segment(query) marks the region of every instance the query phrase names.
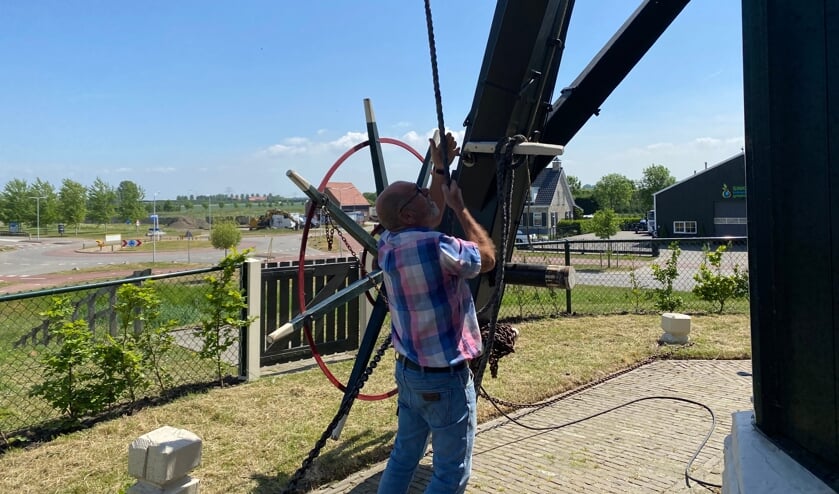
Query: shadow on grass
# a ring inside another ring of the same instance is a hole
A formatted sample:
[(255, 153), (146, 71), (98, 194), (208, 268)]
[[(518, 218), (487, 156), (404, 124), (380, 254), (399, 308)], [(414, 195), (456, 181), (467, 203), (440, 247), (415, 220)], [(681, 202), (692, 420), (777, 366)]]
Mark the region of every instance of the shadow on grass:
[[(306, 458), (301, 458), (301, 464), (308, 463), (304, 476), (296, 483), (295, 489), (289, 490), (291, 480), (299, 471), (291, 473), (281, 472), (276, 476), (256, 475), (250, 477), (259, 484), (251, 493), (256, 494), (275, 494), (279, 492), (298, 493), (307, 492), (329, 483), (341, 480), (371, 465), (387, 459), (390, 453), (394, 432), (389, 432), (364, 441), (360, 440), (361, 434), (341, 439), (341, 444), (310, 462), (305, 462)], [(375, 492), (381, 473), (377, 473), (349, 492)]]
[[(43, 422), (39, 426), (11, 432), (0, 438), (0, 456), (10, 450), (30, 447), (42, 443), (50, 441), (60, 436), (91, 428), (97, 424), (113, 420), (125, 416), (129, 416), (143, 409), (164, 405), (184, 396), (207, 393), (212, 389), (221, 387), (216, 379), (211, 382), (186, 384), (169, 389), (161, 396), (139, 398), (135, 402), (116, 405), (96, 415), (77, 418), (64, 416)], [(243, 383), (236, 377), (228, 375), (223, 380), (226, 387)]]

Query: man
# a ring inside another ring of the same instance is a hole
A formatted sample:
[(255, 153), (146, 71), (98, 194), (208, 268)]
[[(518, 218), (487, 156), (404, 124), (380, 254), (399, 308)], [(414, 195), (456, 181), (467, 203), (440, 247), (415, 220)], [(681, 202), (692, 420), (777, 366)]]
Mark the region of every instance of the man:
[[(474, 303), (467, 281), (495, 267), (495, 248), (488, 234), (474, 219), (465, 206), (457, 182), (446, 185), (447, 168), (459, 151), (451, 134), (446, 135), (449, 163), (443, 163), (440, 151), (432, 140), (431, 147), (434, 170), (430, 188), (422, 188), (410, 182), (394, 182), (377, 197), (376, 209), (384, 231), (378, 245), (378, 264), (382, 270), (392, 322), (392, 339), (397, 358), (395, 374), (398, 390), (398, 429), (393, 450), (377, 490), (382, 494), (406, 493), (427, 445), (430, 433), (433, 450), (433, 475), (425, 493), (464, 493), (471, 471), (471, 459), (476, 424), (476, 394), (468, 362), (482, 354), (482, 343)], [(465, 239), (448, 236), (434, 230), (439, 224), (446, 204), (451, 209), (465, 233)]]

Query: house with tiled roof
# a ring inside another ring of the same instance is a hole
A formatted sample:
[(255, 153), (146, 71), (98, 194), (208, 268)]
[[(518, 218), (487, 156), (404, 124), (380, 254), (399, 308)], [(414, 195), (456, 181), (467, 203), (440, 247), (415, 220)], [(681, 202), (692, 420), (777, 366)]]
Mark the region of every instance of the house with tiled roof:
[(357, 217), (357, 221), (363, 221), (369, 218), (370, 203), (354, 185), (350, 182), (328, 182), (324, 188), (324, 192), (329, 198), (332, 201), (339, 205), (342, 211)]
[(572, 219), (576, 205), (564, 170), (559, 160), (555, 159), (551, 164), (540, 172), (530, 186), (530, 199), (526, 204), (523, 211), (519, 229), (529, 234), (543, 235), (547, 236), (556, 231), (556, 226), (559, 221), (565, 219)]

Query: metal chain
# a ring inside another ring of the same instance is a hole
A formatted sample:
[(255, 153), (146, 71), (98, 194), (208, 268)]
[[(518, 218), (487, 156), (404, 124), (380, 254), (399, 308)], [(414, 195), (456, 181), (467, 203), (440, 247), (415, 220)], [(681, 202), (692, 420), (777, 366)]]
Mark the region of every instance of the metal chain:
[(349, 242), (345, 236), (342, 229), (333, 226), (334, 232), (338, 234), (339, 238), (341, 239), (343, 243), (352, 255), (354, 257), (358, 258), (358, 256)]
[(488, 336), (484, 348), (484, 352), (479, 358), (477, 370), (474, 374), (474, 381), (476, 389), (480, 389), (485, 369), (489, 361), (495, 338), (498, 312), (500, 307), (504, 284), (506, 255), (508, 231), (510, 226), (510, 212), (514, 182), (514, 169), (524, 163), (524, 159), (518, 162), (514, 161), (513, 152), (515, 145), (527, 139), (521, 135), (500, 139), (495, 150), (497, 195), (502, 201), (502, 230), (501, 245), (502, 259), (495, 265), (496, 285), (489, 300), (481, 312), (489, 310), (490, 315)]
[(391, 336), (388, 334), (381, 346), (377, 349), (376, 353), (354, 388), (350, 392), (350, 399), (344, 401), (344, 402), (326, 429), (302, 463), (300, 468), (294, 473), (289, 482), (282, 492), (284, 494), (295, 494), (306, 492), (306, 489), (298, 485), (305, 476), (307, 472), (326, 444), (329, 438), (345, 416), (347, 416), (356, 398), (381, 360), (385, 352), (389, 347), (391, 343)]
[[(391, 335), (389, 334), (377, 350), (355, 387), (351, 390), (350, 399), (344, 402), (320, 438), (304, 460), (301, 466), (291, 478), (288, 485), (282, 492), (289, 494), (295, 494), (299, 492), (305, 492), (297, 485), (305, 476), (312, 463), (318, 456), (335, 429), (344, 417), (348, 415), (351, 407), (367, 380), (376, 368), (391, 344)], [(353, 256), (360, 259), (345, 236), (342, 229), (338, 228), (332, 220), (331, 216), (325, 207), (323, 216), (327, 229), (327, 241), (331, 252), (334, 237), (336, 233)], [(379, 285), (374, 283), (376, 289), (381, 298), (385, 296)], [(361, 266), (362, 272), (365, 267)], [(383, 299), (384, 304), (388, 301)], [(369, 273), (364, 275), (369, 277)]]
[(327, 240), (328, 250), (332, 251), (335, 233), (336, 233), (353, 257), (359, 258), (352, 246), (344, 234), (342, 229), (333, 222), (331, 214), (325, 207), (322, 215), (325, 221), (327, 228)]
[(327, 245), (327, 250), (331, 252), (333, 247), (334, 239), (334, 234), (335, 228), (328, 210), (325, 206), (322, 206), (322, 210), (321, 215), (323, 220)]

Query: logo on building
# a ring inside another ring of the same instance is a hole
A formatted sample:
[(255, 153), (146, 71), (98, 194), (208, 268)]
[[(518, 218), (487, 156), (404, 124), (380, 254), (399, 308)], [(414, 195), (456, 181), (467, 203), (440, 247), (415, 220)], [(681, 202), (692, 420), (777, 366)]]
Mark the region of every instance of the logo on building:
[(730, 187), (726, 184), (722, 184), (722, 192), (721, 194), (724, 199), (746, 199), (746, 185), (738, 186), (732, 186)]

